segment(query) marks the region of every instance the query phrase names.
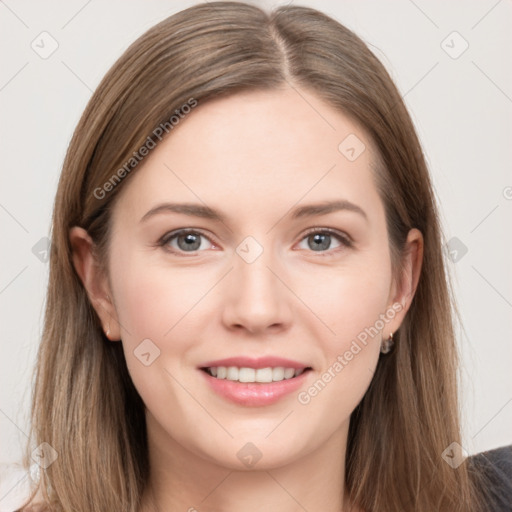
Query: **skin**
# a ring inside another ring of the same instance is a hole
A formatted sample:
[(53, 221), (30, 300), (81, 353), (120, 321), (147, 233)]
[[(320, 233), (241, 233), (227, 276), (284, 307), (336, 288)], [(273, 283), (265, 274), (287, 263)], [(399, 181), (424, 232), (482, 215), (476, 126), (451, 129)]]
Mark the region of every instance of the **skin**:
[[(124, 186), (113, 213), (114, 229), (106, 277), (95, 268), (91, 240), (83, 229), (75, 226), (70, 233), (75, 267), (112, 342), (122, 342), (131, 377), (146, 405), (151, 475), (141, 510), (213, 511), (242, 509), (246, 511), (351, 510), (343, 485), (345, 470), (344, 461), (350, 415), (366, 392), (379, 359), (381, 341), (399, 329), (416, 289), (423, 252), (422, 234), (414, 228), (409, 234), (402, 275), (393, 279), (384, 210), (372, 176), (372, 143), (358, 126), (308, 91), (285, 88), (268, 92), (247, 92), (201, 104), (158, 145)], [(402, 308), (307, 405), (299, 402), (296, 391), (269, 406), (253, 407), (234, 404), (212, 391), (197, 368), (203, 362), (238, 355), (254, 356), (275, 355), (306, 363), (313, 368), (299, 391), (307, 390), (348, 349), (359, 333), (376, 322), (394, 303)], [(220, 210), (226, 217), (225, 223), (174, 213), (162, 213), (140, 222), (145, 213), (162, 202), (194, 202)], [(347, 210), (292, 220), (290, 210), (298, 206), (342, 198), (359, 206), (367, 216)], [(175, 238), (167, 243), (168, 250), (156, 243), (163, 235), (182, 228), (193, 228), (203, 234), (193, 252), (186, 252), (186, 243)], [(311, 228), (330, 228), (353, 240), (351, 248), (332, 236), (318, 250), (312, 235), (304, 233)], [(337, 148), (349, 134), (355, 134), (367, 149), (352, 163)], [(147, 367), (133, 354), (138, 345), (148, 337), (159, 348), (161, 354)], [(235, 250), (250, 235), (263, 247), (262, 255), (249, 264)], [(249, 469), (236, 455), (249, 442), (258, 448), (262, 458)]]

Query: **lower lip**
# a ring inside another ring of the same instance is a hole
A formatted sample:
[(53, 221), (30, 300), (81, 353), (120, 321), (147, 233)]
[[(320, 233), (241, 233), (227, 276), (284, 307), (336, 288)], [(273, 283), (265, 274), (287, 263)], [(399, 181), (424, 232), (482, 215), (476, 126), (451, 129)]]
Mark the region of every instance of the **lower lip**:
[(278, 401), (285, 396), (297, 390), (304, 382), (310, 370), (304, 372), (300, 375), (290, 379), (269, 383), (244, 383), (237, 381), (232, 381), (225, 379), (218, 379), (213, 377), (203, 370), (198, 370), (203, 374), (211, 388), (217, 393), (225, 398), (240, 405), (256, 407), (270, 405)]

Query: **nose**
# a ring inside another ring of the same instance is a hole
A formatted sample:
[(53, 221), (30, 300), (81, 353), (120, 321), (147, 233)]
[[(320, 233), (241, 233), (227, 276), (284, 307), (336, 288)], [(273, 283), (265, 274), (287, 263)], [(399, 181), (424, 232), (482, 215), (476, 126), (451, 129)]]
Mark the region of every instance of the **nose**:
[(242, 256), (237, 253), (233, 254), (233, 268), (226, 280), (225, 301), (222, 315), (224, 325), (230, 330), (244, 330), (254, 335), (261, 335), (278, 332), (287, 329), (291, 325), (292, 313), (292, 306), (290, 302), (294, 296), (285, 284), (287, 281), (285, 273), (276, 258), (271, 258), (271, 251), (265, 249), (253, 262), (241, 252)]

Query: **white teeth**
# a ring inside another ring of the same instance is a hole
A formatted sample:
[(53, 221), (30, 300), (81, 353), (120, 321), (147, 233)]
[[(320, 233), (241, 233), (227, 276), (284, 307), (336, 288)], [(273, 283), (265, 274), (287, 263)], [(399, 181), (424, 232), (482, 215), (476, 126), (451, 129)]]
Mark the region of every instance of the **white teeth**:
[(225, 379), (233, 381), (237, 381), (247, 383), (252, 383), (256, 382), (261, 383), (277, 382), (299, 376), (304, 372), (304, 369), (299, 369), (279, 367), (270, 368), (270, 367), (257, 369), (245, 367), (240, 368), (236, 367), (221, 367), (213, 367), (207, 368), (210, 374), (218, 379)]
[(245, 368), (240, 368), (238, 371), (238, 380), (241, 382), (255, 382), (256, 380), (256, 370), (252, 368), (247, 368), (243, 367)]
[(293, 377), (294, 377), (295, 373), (295, 369), (291, 368), (286, 368), (284, 371), (284, 377), (285, 379), (289, 379)]
[(255, 381), (258, 382), (265, 383), (272, 382), (273, 380), (273, 373), (272, 368), (260, 368), (262, 369), (257, 369), (255, 372)]
[(280, 381), (284, 379), (284, 374), (285, 370), (284, 367), (277, 367), (272, 369), (272, 380), (275, 381)]
[(239, 376), (239, 371), (237, 367), (228, 367), (227, 370), (226, 380), (231, 380), (233, 381), (238, 380)]

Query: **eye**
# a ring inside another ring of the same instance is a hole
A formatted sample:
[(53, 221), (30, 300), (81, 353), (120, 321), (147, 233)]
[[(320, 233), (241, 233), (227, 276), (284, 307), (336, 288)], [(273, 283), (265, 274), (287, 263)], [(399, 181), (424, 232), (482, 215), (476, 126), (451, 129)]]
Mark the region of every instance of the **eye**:
[(188, 229), (169, 233), (163, 236), (157, 244), (175, 253), (185, 252), (192, 253), (198, 251), (200, 248), (205, 249), (203, 242), (202, 244), (202, 239), (207, 240), (212, 245), (208, 238), (200, 232)]
[[(216, 247), (207, 236), (196, 230), (188, 229), (183, 229), (176, 231), (165, 234), (158, 242), (158, 245), (175, 254), (194, 253), (208, 248), (208, 242), (212, 247)], [(331, 229), (327, 228), (315, 228), (308, 231), (301, 241), (306, 241), (308, 248), (315, 252), (327, 252), (326, 256), (330, 255), (332, 248), (332, 241), (333, 237), (338, 243), (338, 246), (334, 248), (347, 247), (352, 247), (353, 243), (349, 237)], [(207, 241), (206, 247), (202, 242), (203, 240)]]
[(306, 233), (306, 236), (301, 240), (307, 242), (307, 248), (313, 249), (313, 252), (330, 252), (333, 238), (339, 243), (338, 247), (352, 247), (352, 242), (347, 236), (327, 228), (314, 228)]

